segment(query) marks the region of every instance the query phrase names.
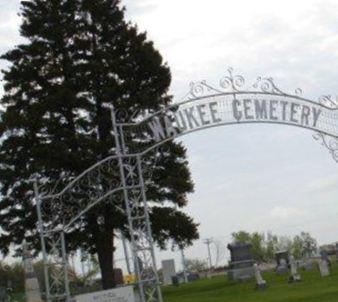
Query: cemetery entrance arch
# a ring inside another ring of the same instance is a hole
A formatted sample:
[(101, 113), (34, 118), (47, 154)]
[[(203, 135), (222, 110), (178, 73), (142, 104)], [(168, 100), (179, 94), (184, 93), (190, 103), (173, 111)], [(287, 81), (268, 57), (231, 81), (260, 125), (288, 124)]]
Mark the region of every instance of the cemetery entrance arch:
[(252, 85), (248, 86), (243, 76), (233, 75), (233, 71), (229, 68), (228, 75), (223, 78), (216, 89), (204, 81), (191, 84), (189, 93), (182, 101), (155, 112), (140, 112), (128, 115), (111, 108), (113, 131), (115, 142), (114, 154), (99, 162), (74, 179), (58, 193), (44, 192), (44, 186), (38, 183), (35, 184), (35, 199), (38, 216), (38, 228), (40, 235), (45, 268), (46, 294), (48, 301), (65, 300), (70, 301), (65, 235), (75, 224), (79, 225), (83, 216), (98, 203), (110, 202), (128, 218), (128, 229), (130, 237), (133, 261), (137, 278), (138, 293), (142, 302), (162, 302), (161, 290), (157, 271), (146, 192), (147, 182), (151, 180), (152, 167), (156, 164), (156, 156), (152, 156), (150, 152), (156, 152), (169, 141), (186, 134), (208, 128), (229, 125), (257, 123), (279, 124), (299, 127), (314, 131), (313, 137), (327, 147), (334, 160), (338, 163), (338, 111), (337, 102), (330, 96), (324, 96), (315, 101), (304, 98), (300, 89), (296, 89), (294, 93), (285, 93), (277, 87), (272, 79), (259, 77)]

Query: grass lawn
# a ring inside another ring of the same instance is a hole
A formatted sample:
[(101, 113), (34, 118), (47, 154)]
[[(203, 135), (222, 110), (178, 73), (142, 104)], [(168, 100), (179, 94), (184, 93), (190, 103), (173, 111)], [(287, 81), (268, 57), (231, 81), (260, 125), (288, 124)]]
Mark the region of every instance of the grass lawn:
[(308, 272), (304, 271), (300, 271), (302, 278), (302, 282), (291, 284), (288, 283), (288, 276), (278, 276), (272, 272), (263, 273), (263, 278), (268, 282), (268, 288), (264, 291), (258, 291), (254, 289), (255, 285), (254, 282), (250, 282), (239, 284), (235, 284), (228, 281), (226, 277), (217, 277), (210, 280), (206, 279), (197, 281), (193, 283), (181, 285), (178, 287), (169, 286), (163, 288), (164, 302), (261, 302), (338, 302), (338, 266), (334, 265), (330, 276), (322, 278), (317, 268)]

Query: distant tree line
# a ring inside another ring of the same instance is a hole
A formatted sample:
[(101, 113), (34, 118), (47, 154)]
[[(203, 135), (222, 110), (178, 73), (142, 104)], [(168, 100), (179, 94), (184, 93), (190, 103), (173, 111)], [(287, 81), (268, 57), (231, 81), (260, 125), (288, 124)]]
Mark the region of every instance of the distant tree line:
[(311, 256), (318, 250), (318, 245), (316, 239), (312, 237), (309, 233), (305, 232), (301, 232), (300, 234), (293, 237), (273, 235), (270, 231), (266, 234), (257, 232), (250, 233), (245, 231), (241, 231), (232, 233), (232, 238), (233, 242), (251, 243), (252, 247), (252, 252), (255, 260), (259, 262), (269, 262), (275, 259), (275, 253), (279, 251), (286, 250), (291, 254), (297, 259), (300, 259)]

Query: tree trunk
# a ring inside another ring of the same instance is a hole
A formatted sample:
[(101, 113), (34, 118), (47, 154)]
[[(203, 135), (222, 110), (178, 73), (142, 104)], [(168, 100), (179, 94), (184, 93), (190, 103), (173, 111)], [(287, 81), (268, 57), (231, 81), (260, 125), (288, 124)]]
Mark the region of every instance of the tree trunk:
[(102, 234), (101, 240), (97, 240), (97, 249), (98, 259), (100, 267), (102, 279), (102, 285), (103, 289), (110, 289), (116, 286), (114, 278), (114, 270), (113, 253), (114, 249), (113, 246), (114, 238), (113, 234), (105, 233), (107, 234)]

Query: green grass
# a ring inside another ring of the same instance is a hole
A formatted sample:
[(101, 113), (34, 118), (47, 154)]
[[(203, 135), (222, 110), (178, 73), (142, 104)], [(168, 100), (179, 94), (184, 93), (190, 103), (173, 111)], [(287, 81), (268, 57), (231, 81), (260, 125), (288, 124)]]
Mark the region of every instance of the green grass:
[(23, 302), (25, 301), (25, 297), (23, 293), (14, 293), (11, 295), (11, 299), (10, 302)]
[(189, 284), (180, 285), (178, 288), (171, 286), (163, 288), (164, 302), (261, 302), (338, 302), (338, 266), (335, 266), (328, 277), (322, 278), (318, 270), (307, 271), (300, 271), (302, 278), (302, 282), (291, 284), (288, 283), (288, 276), (278, 276), (272, 272), (264, 273), (263, 276), (268, 284), (268, 288), (264, 291), (256, 291), (254, 282), (250, 282), (238, 284), (233, 283), (228, 281), (226, 277), (217, 277), (209, 280), (205, 279)]

